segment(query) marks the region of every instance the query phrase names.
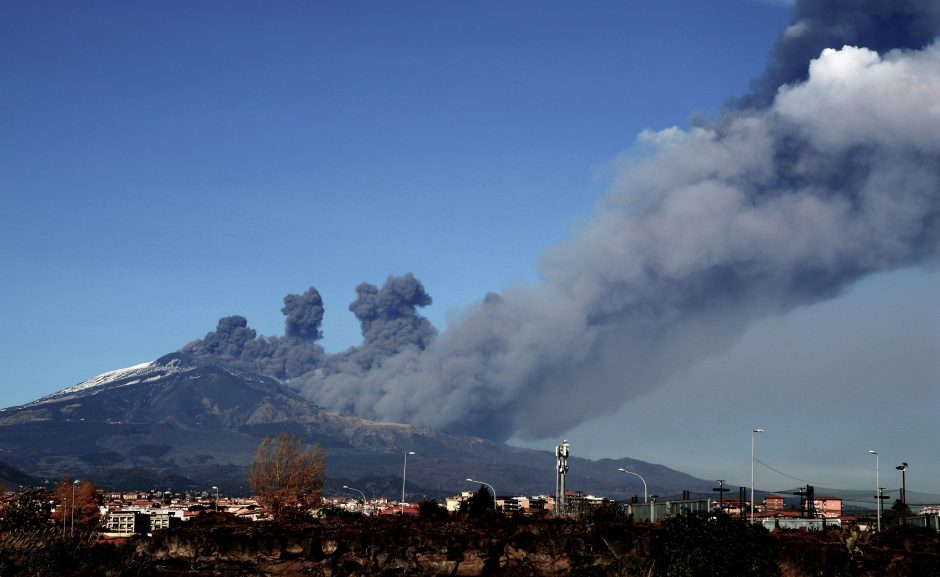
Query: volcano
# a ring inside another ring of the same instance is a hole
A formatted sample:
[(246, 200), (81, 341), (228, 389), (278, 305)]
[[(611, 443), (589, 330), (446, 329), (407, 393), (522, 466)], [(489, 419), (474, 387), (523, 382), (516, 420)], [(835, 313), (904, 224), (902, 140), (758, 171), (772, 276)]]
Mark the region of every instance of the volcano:
[[(262, 438), (288, 430), (310, 443), (319, 443), (327, 452), (327, 490), (348, 484), (370, 489), (376, 496), (399, 494), (404, 452), (415, 451), (408, 463), (409, 494), (437, 497), (469, 488), (465, 478), (484, 478), (502, 494), (545, 494), (554, 491), (554, 455), (550, 452), (523, 449), (475, 437), (447, 435), (405, 424), (365, 420), (323, 409), (272, 378), (198, 361), (186, 353), (172, 353), (151, 362), (108, 372), (27, 404), (0, 410), (0, 453), (10, 465), (53, 483), (61, 475), (88, 478), (105, 488), (122, 489), (176, 488), (197, 489), (215, 485), (233, 493), (249, 491), (244, 476)], [(571, 458), (567, 485), (575, 490), (618, 498), (643, 492), (616, 470), (621, 466), (642, 473), (653, 493), (670, 494), (685, 490), (709, 492), (710, 483), (662, 466), (629, 459), (593, 461)]]

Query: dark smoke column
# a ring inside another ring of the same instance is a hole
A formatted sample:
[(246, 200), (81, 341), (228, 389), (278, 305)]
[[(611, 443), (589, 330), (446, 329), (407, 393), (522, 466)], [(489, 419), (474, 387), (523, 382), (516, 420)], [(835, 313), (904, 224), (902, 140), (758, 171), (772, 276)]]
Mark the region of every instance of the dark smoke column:
[(285, 325), (285, 336), (293, 338), (315, 340), (322, 338), (320, 328), (324, 313), (323, 303), (320, 293), (312, 287), (301, 295), (290, 294), (284, 297), (284, 306), (280, 311), (286, 316)]
[(322, 335), (320, 329), (324, 312), (321, 296), (315, 288), (311, 287), (301, 295), (291, 294), (284, 297), (284, 307), (280, 310), (285, 316), (285, 336), (262, 337), (257, 335), (255, 330), (248, 327), (245, 317), (233, 316), (221, 318), (216, 329), (201, 339), (189, 343), (180, 350), (191, 354), (197, 362), (238, 369), (284, 379), (301, 376), (317, 368), (326, 353), (316, 342)]
[(417, 309), (432, 304), (432, 298), (426, 291), (422, 283), (411, 274), (411, 272), (399, 277), (390, 276), (380, 289), (370, 283), (362, 283), (356, 287), (357, 299), (349, 305), (349, 309), (360, 320), (363, 342), (352, 355), (366, 370), (384, 359), (410, 347), (425, 350), (437, 332), (428, 320), (418, 314)]

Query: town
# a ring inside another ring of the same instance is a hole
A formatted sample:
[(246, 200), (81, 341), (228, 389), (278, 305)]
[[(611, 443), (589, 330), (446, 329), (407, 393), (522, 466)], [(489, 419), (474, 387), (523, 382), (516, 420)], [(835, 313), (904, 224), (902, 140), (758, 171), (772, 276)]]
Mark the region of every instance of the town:
[[(744, 497), (738, 498), (723, 497), (723, 491), (712, 497), (692, 498), (687, 490), (679, 497), (641, 502), (635, 498), (628, 502), (618, 502), (602, 497), (574, 492), (565, 493), (565, 511), (559, 511), (556, 495), (516, 496), (495, 496), (485, 490), (495, 512), (510, 515), (584, 518), (601, 507), (614, 507), (625, 517), (641, 523), (655, 523), (684, 512), (721, 511), (732, 517), (750, 520), (768, 529), (792, 529), (819, 530), (828, 527), (853, 527), (863, 531), (874, 531), (876, 515), (843, 512), (843, 500), (838, 497), (813, 495), (811, 486), (794, 506), (788, 506), (785, 495), (769, 495), (755, 503), (751, 517), (751, 502)], [(100, 539), (118, 539), (176, 527), (200, 515), (218, 513), (253, 521), (271, 520), (271, 516), (255, 497), (228, 496), (214, 487), (200, 493), (152, 490), (146, 491), (97, 491), (93, 501), (98, 503)], [(393, 501), (386, 498), (368, 498), (359, 489), (343, 486), (349, 492), (359, 494), (355, 497), (337, 495), (325, 496), (320, 506), (309, 512), (315, 518), (331, 510), (366, 516), (420, 516), (422, 506), (432, 506), (455, 516), (475, 494), (467, 491), (448, 497), (441, 503), (431, 500), (416, 502)], [(896, 522), (940, 530), (940, 504), (921, 506), (907, 515), (896, 517)], [(62, 530), (67, 533), (74, 520), (68, 517), (81, 505), (70, 506), (68, 492), (65, 499), (57, 501), (54, 494), (40, 490), (33, 494), (45, 499), (52, 517), (63, 519)], [(0, 508), (17, 499), (17, 493), (7, 493), (0, 500)], [(80, 487), (84, 483), (76, 480), (73, 485)]]

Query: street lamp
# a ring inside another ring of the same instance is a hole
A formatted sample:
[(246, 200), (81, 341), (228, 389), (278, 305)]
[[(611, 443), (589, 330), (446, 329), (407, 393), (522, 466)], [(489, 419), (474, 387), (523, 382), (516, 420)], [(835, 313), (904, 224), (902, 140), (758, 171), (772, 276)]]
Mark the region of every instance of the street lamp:
[(900, 465), (896, 466), (897, 470), (901, 471), (902, 477), (902, 486), (900, 498), (902, 506), (906, 507), (906, 476), (905, 474), (909, 464), (903, 461)]
[(402, 499), (400, 505), (400, 513), (403, 514), (403, 510), (405, 499), (406, 474), (407, 470), (407, 459), (408, 455), (415, 455), (415, 451), (409, 451), (404, 453), (403, 479), (402, 492)]
[(756, 428), (752, 430), (751, 473), (751, 494), (750, 511), (751, 523), (753, 523), (755, 514), (754, 509), (755, 466), (755, 434), (764, 432), (764, 429), (760, 428)]
[(876, 501), (877, 523), (877, 529), (880, 533), (881, 527), (881, 499), (880, 480), (879, 455), (877, 451), (873, 450), (869, 450), (868, 452), (874, 455), (876, 460), (876, 485), (875, 483), (876, 493), (875, 497)]
[(361, 490), (357, 489), (344, 485), (343, 488), (349, 490), (358, 492), (362, 497), (363, 503), (363, 509), (366, 499), (366, 498), (364, 494)]
[[(68, 518), (68, 498), (64, 496), (62, 506), (62, 518), (63, 522), (62, 537), (63, 541), (66, 537), (66, 530)], [(19, 489), (22, 492), (23, 487), (20, 484)], [(74, 489), (73, 491), (73, 501), (74, 499)]]
[(642, 476), (637, 473), (630, 471), (628, 471), (623, 468), (619, 468), (618, 471), (637, 476), (643, 482), (644, 490), (644, 503), (648, 503), (648, 495), (647, 484), (645, 480)]
[(215, 510), (218, 511), (219, 509), (219, 490), (217, 486), (212, 486), (211, 489), (215, 491)]
[(71, 512), (71, 519), (70, 538), (74, 538), (74, 515), (75, 487), (79, 484), (80, 480), (75, 480), (72, 485)]
[(493, 497), (494, 511), (498, 510), (497, 509), (496, 500), (496, 493), (494, 488), (490, 484), (480, 481), (476, 481), (470, 478), (467, 478), (466, 481), (473, 483), (478, 483), (482, 485), (486, 485), (492, 491)]

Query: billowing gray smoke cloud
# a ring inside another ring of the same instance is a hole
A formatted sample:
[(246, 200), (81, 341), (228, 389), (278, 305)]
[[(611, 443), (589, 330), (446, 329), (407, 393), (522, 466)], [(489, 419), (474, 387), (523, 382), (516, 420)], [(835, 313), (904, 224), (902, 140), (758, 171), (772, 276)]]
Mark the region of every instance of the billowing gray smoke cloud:
[(322, 337), (320, 327), (324, 312), (322, 298), (316, 289), (312, 287), (301, 295), (286, 295), (281, 311), (285, 316), (285, 337), (258, 337), (256, 331), (247, 326), (247, 318), (240, 316), (225, 317), (219, 320), (216, 330), (210, 332), (202, 339), (189, 343), (180, 350), (193, 355), (197, 361), (215, 363), (285, 379), (310, 372), (322, 363), (326, 352), (314, 342)]
[(768, 66), (760, 77), (754, 80), (750, 92), (739, 100), (738, 105), (745, 108), (764, 108), (770, 104), (781, 86), (807, 80), (807, 63), (818, 56), (824, 48), (840, 48), (846, 45), (866, 47), (881, 53), (894, 49), (922, 49), (933, 42), (940, 28), (940, 4), (935, 0), (798, 0), (794, 7), (794, 23), (783, 33), (774, 46)]
[[(355, 414), (501, 438), (511, 435), (538, 438), (556, 435), (596, 415), (615, 412), (628, 400), (660, 384), (704, 356), (728, 348), (754, 321), (832, 297), (866, 274), (937, 260), (940, 233), (940, 51), (935, 44), (916, 51), (878, 53), (864, 48), (843, 47), (843, 42), (870, 41), (881, 47), (920, 45), (938, 29), (934, 2), (872, 2), (799, 2), (797, 23), (784, 34), (768, 72), (757, 84), (749, 103), (710, 126), (645, 133), (620, 163), (620, 174), (598, 206), (594, 217), (570, 241), (547, 252), (541, 265), (542, 285), (515, 288), (469, 309), (423, 351), (409, 347), (366, 370), (303, 376), (302, 390), (316, 402)], [(838, 37), (837, 50), (815, 48), (812, 64), (797, 51), (796, 35), (820, 41)], [(908, 22), (908, 31), (880, 28), (883, 22)], [(769, 83), (792, 82), (770, 92)], [(760, 94), (767, 94), (767, 106), (758, 106)]]
[[(765, 74), (737, 109), (711, 125), (643, 133), (619, 162), (619, 173), (591, 219), (566, 243), (547, 252), (541, 264), (542, 283), (487, 296), (435, 337), (415, 309), (431, 301), (413, 278), (391, 279), (382, 290), (363, 284), (351, 308), (363, 322), (364, 346), (333, 357), (319, 357), (315, 369), (290, 382), (319, 404), (358, 415), (498, 438), (554, 436), (596, 415), (612, 413), (630, 399), (661, 384), (706, 355), (728, 348), (754, 321), (836, 296), (864, 275), (916, 264), (936, 264), (940, 245), (940, 46), (923, 42), (937, 32), (936, 8), (932, 2), (798, 2), (796, 23), (786, 31)], [(205, 338), (201, 346), (225, 350), (216, 341), (238, 348), (246, 326), (237, 318), (225, 339)], [(813, 39), (812, 64), (791, 38)], [(284, 341), (253, 339), (241, 346), (245, 352), (258, 344)], [(908, 23), (906, 30), (883, 29), (884, 22)], [(883, 51), (894, 46), (918, 48), (904, 51)], [(842, 44), (870, 44), (879, 51)]]
[(302, 295), (287, 295), (284, 299), (284, 306), (280, 311), (286, 316), (285, 325), (285, 333), (287, 337), (316, 340), (322, 337), (320, 326), (322, 322), (324, 311), (321, 295), (316, 289), (311, 288)]
[(430, 305), (433, 301), (421, 283), (409, 273), (402, 277), (390, 277), (381, 289), (365, 282), (356, 287), (358, 297), (349, 307), (361, 323), (364, 344), (347, 353), (344, 360), (352, 360), (368, 370), (385, 358), (409, 348), (424, 350), (437, 332), (429, 321), (417, 314), (417, 308)]
[(187, 344), (182, 350), (193, 355), (197, 361), (216, 363), (286, 379), (297, 377), (315, 370), (321, 375), (343, 372), (358, 373), (368, 370), (385, 358), (407, 349), (424, 350), (436, 333), (429, 321), (418, 314), (417, 309), (431, 304), (432, 300), (422, 284), (410, 273), (400, 277), (389, 277), (381, 288), (364, 282), (355, 288), (358, 296), (349, 308), (361, 322), (364, 343), (337, 355), (328, 355), (314, 342), (322, 337), (321, 328), (324, 312), (321, 294), (313, 287), (301, 295), (290, 294), (284, 297), (285, 333), (283, 337), (259, 337), (242, 316), (231, 316), (220, 319), (217, 328), (202, 339)]

